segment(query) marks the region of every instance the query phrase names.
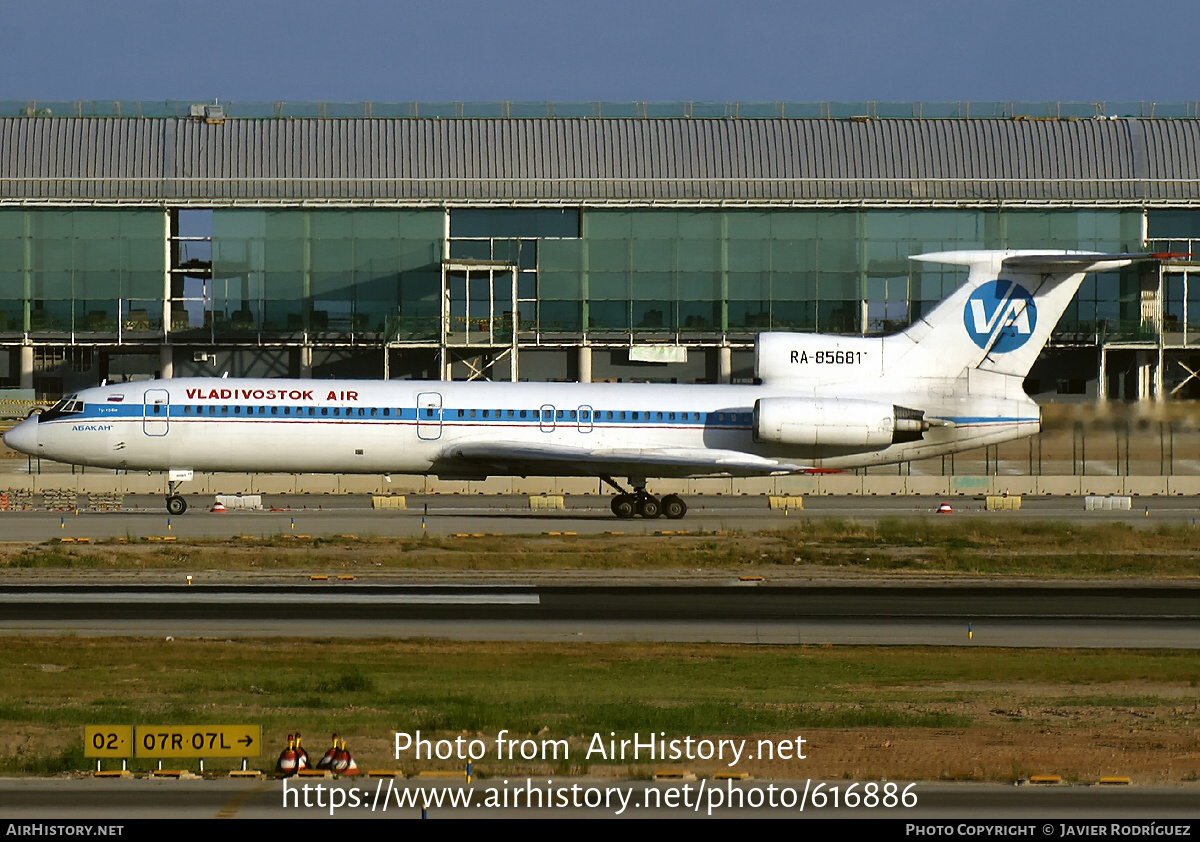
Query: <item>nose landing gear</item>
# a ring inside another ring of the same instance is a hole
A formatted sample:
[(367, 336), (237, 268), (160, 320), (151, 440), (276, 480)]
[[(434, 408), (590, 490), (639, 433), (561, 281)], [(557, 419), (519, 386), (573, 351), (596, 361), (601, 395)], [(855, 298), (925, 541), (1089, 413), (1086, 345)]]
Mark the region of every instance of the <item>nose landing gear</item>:
[(178, 516), (184, 514), (188, 507), (184, 498), (177, 493), (179, 487), (183, 482), (192, 479), (192, 471), (173, 472), (168, 481), (168, 495), (166, 499), (166, 508), (169, 514)]
[(683, 499), (673, 493), (660, 498), (656, 497), (645, 490), (645, 481), (639, 478), (629, 480), (634, 489), (632, 493), (621, 488), (611, 477), (604, 476), (600, 478), (619, 492), (613, 498), (610, 505), (611, 510), (618, 518), (627, 519), (636, 516), (652, 519), (664, 516), (670, 519), (680, 519), (687, 513), (687, 506)]

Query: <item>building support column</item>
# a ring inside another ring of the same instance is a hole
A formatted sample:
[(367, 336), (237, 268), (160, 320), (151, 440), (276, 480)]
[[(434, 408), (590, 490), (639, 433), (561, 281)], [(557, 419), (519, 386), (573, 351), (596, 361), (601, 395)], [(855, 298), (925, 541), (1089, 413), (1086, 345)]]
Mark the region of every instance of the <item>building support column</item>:
[(167, 379), (173, 378), (174, 365), (173, 362), (173, 346), (168, 344), (160, 345), (160, 378)]
[(1149, 400), (1153, 398), (1154, 366), (1150, 352), (1138, 351), (1136, 355), (1137, 387), (1137, 400), (1140, 402)]
[(580, 383), (588, 383), (592, 382), (592, 348), (589, 346), (581, 346), (578, 350), (578, 379)]
[(1102, 344), (1098, 352), (1098, 377), (1096, 394), (1098, 403), (1102, 403), (1108, 401), (1107, 358), (1106, 350)]
[(311, 379), (312, 375), (312, 347), (309, 345), (302, 345), (299, 350), (299, 377), (302, 379)]
[(732, 377), (732, 349), (728, 346), (722, 346), (718, 348), (718, 382), (724, 384), (731, 383)]
[(19, 347), (19, 387), (22, 389), (34, 389), (34, 357), (32, 345), (25, 344)]

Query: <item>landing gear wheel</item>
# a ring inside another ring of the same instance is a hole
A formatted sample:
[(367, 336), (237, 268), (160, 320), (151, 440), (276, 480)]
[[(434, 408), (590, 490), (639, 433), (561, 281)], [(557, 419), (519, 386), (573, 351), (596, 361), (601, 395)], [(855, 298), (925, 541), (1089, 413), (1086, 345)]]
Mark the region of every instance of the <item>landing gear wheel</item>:
[(182, 515), (188, 508), (186, 501), (181, 497), (177, 495), (173, 495), (166, 499), (166, 507), (169, 514), (174, 515)]
[(648, 494), (643, 494), (638, 497), (636, 505), (637, 514), (644, 518), (652, 519), (660, 516), (662, 509), (659, 500), (653, 496)]
[(687, 513), (687, 506), (685, 501), (676, 495), (673, 494), (664, 496), (661, 500), (661, 507), (663, 515), (669, 519), (680, 519)]
[(612, 512), (619, 518), (625, 519), (634, 517), (635, 513), (635, 497), (631, 494), (619, 494), (612, 499), (610, 506)]

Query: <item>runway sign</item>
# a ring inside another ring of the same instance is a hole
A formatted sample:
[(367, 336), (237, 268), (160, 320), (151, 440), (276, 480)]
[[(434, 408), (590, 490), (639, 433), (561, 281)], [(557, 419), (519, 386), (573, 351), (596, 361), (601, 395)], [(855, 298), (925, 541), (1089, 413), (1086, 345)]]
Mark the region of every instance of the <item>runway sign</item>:
[(247, 757), (260, 755), (262, 742), (261, 725), (212, 725), (193, 727), (161, 726), (136, 726), (135, 758), (192, 758)]
[(90, 725), (85, 727), (84, 743), (85, 749), (85, 758), (128, 758), (133, 756), (134, 736), (134, 730), (132, 726), (110, 726)]

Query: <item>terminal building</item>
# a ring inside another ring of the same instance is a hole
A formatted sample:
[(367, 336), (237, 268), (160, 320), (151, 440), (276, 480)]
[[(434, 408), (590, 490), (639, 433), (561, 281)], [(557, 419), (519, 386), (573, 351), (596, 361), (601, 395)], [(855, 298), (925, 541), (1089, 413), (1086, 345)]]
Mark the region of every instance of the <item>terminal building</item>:
[[(374, 103), (0, 102), (0, 385), (49, 399), (103, 381), (191, 375), (748, 383), (753, 377), (753, 336), (767, 330), (871, 334), (896, 331), (930, 308), (962, 281), (959, 271), (908, 259), (925, 251), (1006, 247), (1190, 253), (1200, 246), (1200, 118), (1197, 103)], [(1163, 400), (1200, 398), (1200, 265), (1183, 256), (1088, 278), (1025, 386), (1043, 401)]]

